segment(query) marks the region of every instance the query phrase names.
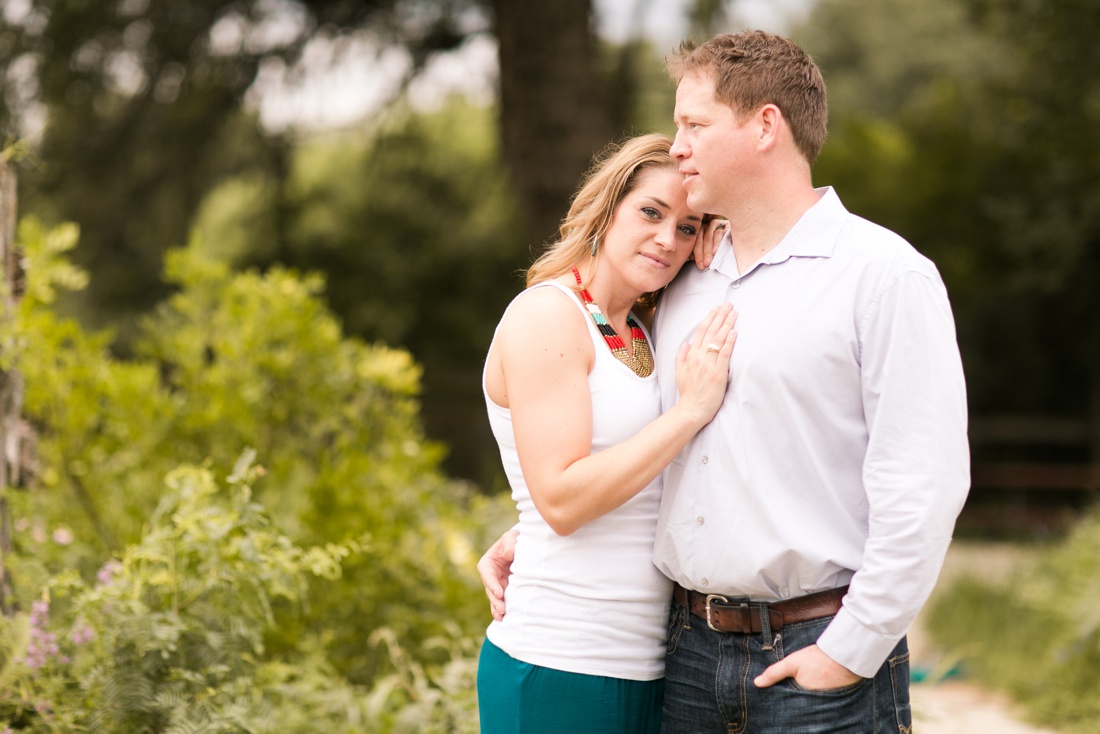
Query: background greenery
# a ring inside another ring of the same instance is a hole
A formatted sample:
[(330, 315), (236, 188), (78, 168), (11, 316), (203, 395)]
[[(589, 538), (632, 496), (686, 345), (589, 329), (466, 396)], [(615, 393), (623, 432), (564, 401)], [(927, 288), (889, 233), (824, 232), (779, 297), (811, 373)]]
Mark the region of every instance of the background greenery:
[[(625, 133), (670, 129), (672, 90), (659, 65), (664, 49), (638, 34), (613, 43), (595, 35), (591, 2), (490, 1), (36, 0), (0, 12), (0, 136), (15, 142), (38, 115), (48, 123), (18, 163), (26, 278), (19, 307), (4, 314), (1, 369), (26, 381), (25, 417), (34, 433), (29, 479), (3, 491), (13, 519), (12, 610), (0, 627), (0, 725), (35, 731), (265, 731), (279, 724), (296, 731), (474, 731), (473, 659), (487, 617), (472, 567), (479, 551), (511, 517), (480, 396), (480, 365), (499, 314), (521, 285), (519, 273), (550, 234), (592, 152)], [(1088, 428), (1073, 445), (1032, 442), (1027, 458), (1100, 464), (1100, 45), (1100, 7), (1090, 0), (818, 0), (789, 31), (821, 65), (830, 91), (830, 135), (813, 175), (818, 185), (835, 185), (850, 209), (901, 233), (937, 263), (952, 294), (974, 416), (1029, 414), (1075, 421)], [(290, 68), (318, 38), (337, 44), (357, 39), (406, 55), (407, 68), (390, 103), (355, 129), (323, 132), (265, 130), (246, 99), (261, 69)], [(429, 111), (412, 105), (408, 84), (445, 55), (485, 37), (499, 42), (499, 95), (491, 105), (456, 97)], [(1067, 635), (1012, 645), (974, 633), (970, 650), (1011, 682), (1030, 660), (1095, 672), (1095, 624), (1079, 623)], [(1029, 686), (1008, 683), (1051, 720), (1096, 728), (1096, 708), (1053, 704), (1062, 675)], [(697, 37), (734, 26), (738, 2), (686, 2)], [(1051, 623), (1063, 619), (1023, 583), (995, 593)], [(1097, 538), (1087, 522), (1053, 552), (1058, 559), (1096, 552)], [(1096, 565), (1053, 560), (1079, 587), (1098, 588)], [(974, 443), (975, 462), (1003, 458), (1002, 449)]]

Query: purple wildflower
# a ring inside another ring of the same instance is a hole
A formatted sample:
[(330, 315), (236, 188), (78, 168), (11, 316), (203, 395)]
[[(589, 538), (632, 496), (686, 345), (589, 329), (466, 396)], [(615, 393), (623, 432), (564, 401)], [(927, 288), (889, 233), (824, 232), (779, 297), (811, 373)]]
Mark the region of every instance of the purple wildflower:
[(36, 669), (43, 667), (51, 657), (57, 657), (60, 651), (54, 634), (49, 632), (47, 628), (48, 622), (49, 602), (44, 599), (33, 602), (30, 617), (29, 641), (24, 662), (29, 668)]
[(121, 568), (121, 564), (116, 559), (111, 559), (104, 564), (97, 573), (97, 579), (98, 585), (105, 586), (111, 583), (114, 577)]
[(89, 625), (85, 624), (81, 624), (72, 630), (71, 637), (71, 641), (76, 645), (81, 645), (90, 642), (95, 639), (95, 633)]

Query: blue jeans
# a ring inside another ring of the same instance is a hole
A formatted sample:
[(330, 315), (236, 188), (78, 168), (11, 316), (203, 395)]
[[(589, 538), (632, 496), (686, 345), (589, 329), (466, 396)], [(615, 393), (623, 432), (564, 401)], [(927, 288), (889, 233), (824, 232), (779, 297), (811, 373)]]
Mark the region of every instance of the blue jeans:
[(757, 688), (752, 680), (767, 667), (791, 653), (815, 643), (833, 617), (786, 625), (766, 641), (763, 634), (722, 633), (711, 630), (705, 621), (692, 615), (675, 600), (670, 611), (662, 734), (826, 734), (909, 734), (912, 728), (909, 695), (909, 655), (906, 640), (902, 639), (875, 676), (840, 689), (821, 691), (804, 690), (790, 678), (767, 688)]

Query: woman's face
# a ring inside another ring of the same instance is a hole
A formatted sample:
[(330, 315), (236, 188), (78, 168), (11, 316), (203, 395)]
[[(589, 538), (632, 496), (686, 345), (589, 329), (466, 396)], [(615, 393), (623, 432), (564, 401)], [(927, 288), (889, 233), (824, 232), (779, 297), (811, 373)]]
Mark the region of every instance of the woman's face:
[(702, 224), (702, 216), (688, 208), (682, 178), (674, 167), (649, 168), (639, 175), (635, 186), (617, 206), (610, 226), (604, 238), (602, 255), (613, 270), (641, 293), (658, 290), (670, 282), (691, 253)]

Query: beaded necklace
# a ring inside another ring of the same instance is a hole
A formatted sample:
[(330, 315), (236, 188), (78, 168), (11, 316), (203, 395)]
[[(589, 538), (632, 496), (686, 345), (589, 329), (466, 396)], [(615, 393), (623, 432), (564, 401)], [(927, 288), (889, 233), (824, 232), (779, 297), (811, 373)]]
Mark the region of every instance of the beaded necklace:
[[(653, 371), (652, 355), (644, 333), (631, 314), (627, 314), (627, 323), (631, 333), (633, 354), (629, 353), (622, 339), (608, 321), (586, 288), (581, 287), (580, 294), (582, 300), (601, 334), (604, 338), (613, 356), (625, 364), (641, 377), (648, 377)], [(575, 266), (572, 270), (579, 287), (583, 285), (579, 270)]]

